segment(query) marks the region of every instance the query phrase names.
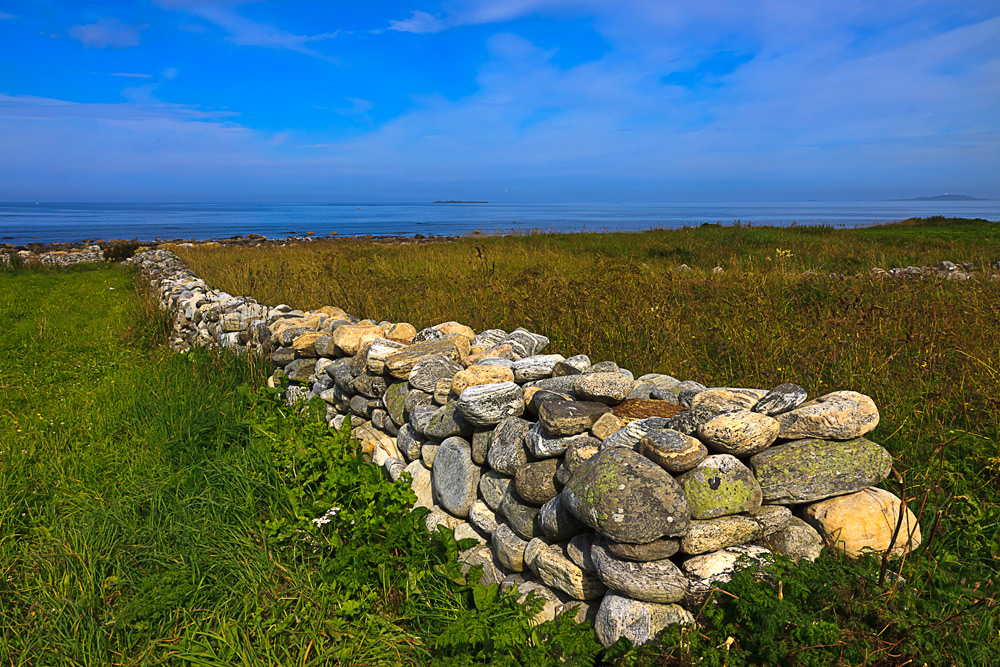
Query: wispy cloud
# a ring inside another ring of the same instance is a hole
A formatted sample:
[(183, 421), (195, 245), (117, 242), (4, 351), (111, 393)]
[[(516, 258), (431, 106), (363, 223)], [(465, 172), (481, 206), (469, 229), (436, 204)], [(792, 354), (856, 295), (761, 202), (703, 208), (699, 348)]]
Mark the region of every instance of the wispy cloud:
[(15, 16), (11, 14), (4, 12), (0, 11), (0, 20), (9, 20), (15, 18)]
[(318, 52), (306, 45), (312, 43), (332, 39), (338, 36), (339, 30), (309, 35), (298, 35), (268, 24), (246, 18), (232, 7), (247, 3), (239, 0), (227, 2), (210, 2), (195, 0), (156, 0), (156, 4), (164, 8), (183, 11), (214, 25), (227, 33), (226, 40), (231, 43), (242, 46), (253, 46), (287, 50), (336, 63), (336, 59)]
[(110, 74), (110, 76), (117, 77), (127, 78), (146, 79), (150, 79), (154, 77), (150, 74), (140, 73), (116, 72)]
[(67, 33), (70, 37), (79, 41), (87, 48), (113, 48), (118, 49), (136, 46), (140, 43), (140, 32), (145, 26), (127, 24), (116, 18), (106, 18), (92, 24), (77, 25), (70, 28)]
[(442, 19), (422, 11), (412, 11), (409, 18), (397, 20), (390, 20), (388, 29), (400, 32), (406, 32), (418, 34), (426, 34), (439, 32), (449, 27), (448, 23)]

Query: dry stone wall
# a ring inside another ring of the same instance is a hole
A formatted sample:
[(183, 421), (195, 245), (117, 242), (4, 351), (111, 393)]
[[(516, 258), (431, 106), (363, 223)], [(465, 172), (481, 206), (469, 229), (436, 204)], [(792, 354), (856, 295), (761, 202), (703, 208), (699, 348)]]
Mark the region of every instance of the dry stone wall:
[(272, 307), (212, 289), (167, 250), (138, 253), (131, 261), (145, 272), (174, 321), (173, 346), (210, 345), (263, 352), (274, 362), (273, 387), (287, 380), (286, 401), (323, 400), (331, 425), (339, 427), (348, 416), (364, 453), (392, 480), (411, 484), (419, 506), (428, 507), (427, 527), (445, 526), (480, 545), (460, 554), (465, 566), (483, 565), (482, 582), (541, 596), (545, 603), (536, 620), (548, 620), (563, 612), (594, 621), (599, 640), (607, 646), (624, 635), (636, 643), (650, 642), (669, 623), (689, 623), (714, 586), (726, 582), (736, 569), (775, 554), (814, 560), (825, 547), (856, 554), (866, 549), (903, 553), (921, 542), (918, 522), (894, 494), (876, 487), (891, 471), (889, 452), (866, 437), (880, 422), (877, 407), (869, 397), (853, 391), (836, 391), (810, 400), (803, 388), (789, 382), (770, 389), (713, 387), (659, 373), (637, 376), (613, 362), (547, 353), (549, 339), (527, 329), (477, 331), (454, 321), (419, 329), (410, 324), (362, 320), (334, 306), (306, 312), (281, 305)]

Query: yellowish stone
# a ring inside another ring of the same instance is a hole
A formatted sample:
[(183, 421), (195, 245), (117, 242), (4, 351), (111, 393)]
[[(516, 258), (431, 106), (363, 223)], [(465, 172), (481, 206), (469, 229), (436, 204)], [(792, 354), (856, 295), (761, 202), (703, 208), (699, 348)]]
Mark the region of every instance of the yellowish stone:
[[(852, 494), (826, 499), (808, 506), (804, 513), (804, 519), (818, 530), (827, 545), (840, 550), (849, 556), (856, 557), (866, 548), (881, 552), (888, 550), (900, 516), (901, 500), (887, 490), (871, 487)], [(905, 512), (897, 539), (890, 553), (898, 557), (919, 546), (921, 539), (920, 527), (914, 514), (908, 507)]]
[(509, 367), (488, 365), (484, 366), (475, 365), (458, 372), (453, 378), (451, 390), (454, 394), (459, 395), (469, 386), (473, 386), (510, 381), (514, 381), (514, 373)]
[(383, 336), (383, 328), (377, 325), (347, 325), (339, 327), (333, 332), (334, 344), (348, 356), (354, 356), (363, 345), (378, 339)]
[(293, 340), (292, 346), (301, 357), (317, 357), (315, 345), (318, 339), (330, 336), (330, 334), (323, 332), (310, 332), (299, 336)]

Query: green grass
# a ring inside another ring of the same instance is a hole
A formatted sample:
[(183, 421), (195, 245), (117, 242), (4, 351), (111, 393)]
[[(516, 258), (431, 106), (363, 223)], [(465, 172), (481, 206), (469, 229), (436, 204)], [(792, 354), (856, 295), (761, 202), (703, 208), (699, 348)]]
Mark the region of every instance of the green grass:
[[(422, 512), (409, 512), (414, 496), (407, 486), (387, 483), (378, 467), (360, 460), (355, 443), (314, 420), (302, 419), (282, 409), (270, 393), (250, 391), (250, 382), (262, 378), (252, 358), (202, 350), (178, 356), (165, 348), (165, 320), (138, 286), (137, 277), (123, 269), (90, 266), (61, 271), (41, 270), (0, 273), (0, 320), (8, 324), (0, 335), (3, 383), (0, 404), (0, 663), (16, 665), (203, 665), (424, 664), (471, 659), (520, 661), (532, 640), (545, 646), (536, 656), (548, 665), (568, 642), (590, 655), (598, 649), (590, 635), (563, 631), (563, 639), (547, 643), (527, 623), (527, 612), (506, 596), (489, 595), (455, 567), (456, 543), (445, 534), (432, 539), (422, 525)], [(334, 505), (342, 508), (337, 520), (319, 530), (309, 521)]]
[[(892, 481), (921, 513), (926, 545), (901, 566), (907, 583), (879, 585), (879, 559), (852, 562), (828, 555), (812, 566), (775, 569), (784, 592), (742, 576), (701, 613), (698, 629), (669, 632), (660, 646), (599, 652), (589, 628), (560, 623), (530, 628), (524, 610), (463, 576), (454, 566), (455, 540), (425, 533), (406, 486), (388, 483), (345, 436), (283, 408), (257, 387), (264, 371), (252, 360), (204, 350), (177, 356), (163, 348), (167, 324), (130, 273), (116, 266), (0, 272), (0, 635), (0, 662), (13, 665), (588, 664), (600, 659), (616, 665), (832, 665), (987, 665), (1000, 650), (1000, 630), (996, 623), (998, 527), (998, 287), (994, 284), (803, 280), (775, 267), (754, 275), (736, 258), (724, 277), (670, 275), (656, 260), (641, 260), (649, 239), (675, 247), (670, 236), (607, 239), (621, 253), (600, 250), (601, 237), (494, 240), (383, 249), (365, 244), (193, 254), (210, 283), (269, 301), (318, 306), (335, 290), (349, 310), (427, 325), (445, 319), (505, 326), (527, 323), (553, 337), (553, 348), (620, 360), (637, 371), (661, 370), (711, 383), (765, 386), (793, 378), (816, 394), (831, 386), (871, 392), (882, 409), (883, 423), (874, 436), (892, 450), (905, 482)], [(248, 274), (219, 271), (242, 252), (255, 253), (254, 290), (239, 286)], [(699, 267), (719, 229), (706, 229), (687, 237)], [(994, 251), (969, 237), (954, 246), (985, 257)], [(319, 529), (310, 522), (332, 506), (342, 507), (335, 521)], [(921, 235), (897, 252), (927, 257)], [(836, 247), (816, 256), (836, 266)], [(939, 259), (968, 260), (952, 249)], [(293, 301), (299, 289), (316, 302)]]

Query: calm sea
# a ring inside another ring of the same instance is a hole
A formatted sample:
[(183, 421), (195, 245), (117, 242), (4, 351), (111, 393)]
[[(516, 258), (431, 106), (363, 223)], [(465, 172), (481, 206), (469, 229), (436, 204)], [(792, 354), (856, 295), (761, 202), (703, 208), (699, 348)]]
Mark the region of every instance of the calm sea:
[(271, 238), (312, 233), (316, 235), (456, 235), (477, 231), (489, 233), (537, 230), (567, 232), (596, 231), (633, 231), (710, 223), (769, 225), (824, 225), (856, 227), (920, 216), (942, 215), (1000, 220), (1000, 201), (976, 201), (968, 202), (889, 202), (693, 203), (420, 204), (90, 204), (0, 203), (0, 241), (10, 243), (81, 241), (87, 239), (212, 239), (257, 233)]

